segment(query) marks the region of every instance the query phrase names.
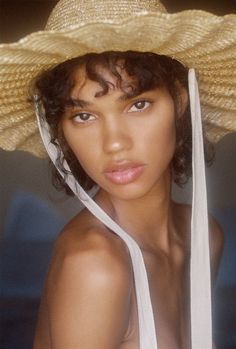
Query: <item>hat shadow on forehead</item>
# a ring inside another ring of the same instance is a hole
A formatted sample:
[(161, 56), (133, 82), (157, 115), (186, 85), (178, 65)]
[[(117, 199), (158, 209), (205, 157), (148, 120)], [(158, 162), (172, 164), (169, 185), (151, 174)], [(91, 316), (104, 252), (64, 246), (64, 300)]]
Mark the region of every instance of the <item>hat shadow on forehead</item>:
[(165, 13), (167, 12), (163, 4), (157, 0), (135, 0), (137, 1), (123, 0), (116, 1), (110, 0), (100, 0), (96, 1), (92, 0), (60, 0), (57, 4), (50, 15), (45, 30), (59, 30), (72, 28), (76, 26), (93, 22), (108, 22), (115, 23), (127, 17), (142, 13), (159, 12)]

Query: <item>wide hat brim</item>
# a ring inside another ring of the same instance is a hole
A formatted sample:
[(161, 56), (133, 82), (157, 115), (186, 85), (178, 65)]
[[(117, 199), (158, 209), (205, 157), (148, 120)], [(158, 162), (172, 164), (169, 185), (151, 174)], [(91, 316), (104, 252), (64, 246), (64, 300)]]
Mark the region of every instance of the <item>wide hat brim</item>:
[(207, 135), (211, 141), (216, 142), (229, 132), (236, 131), (236, 73), (235, 68), (236, 46), (236, 15), (228, 15), (221, 17), (199, 10), (188, 10), (176, 14), (158, 13), (144, 13), (115, 22), (109, 21), (82, 23), (68, 30), (52, 31), (40, 31), (27, 36), (16, 43), (0, 45), (0, 147), (7, 150), (23, 150), (28, 151), (38, 156), (44, 156), (45, 152), (39, 134), (33, 105), (29, 97), (29, 89), (33, 79), (41, 72), (71, 58), (91, 52), (101, 52), (113, 50), (120, 51), (149, 51), (170, 56), (178, 60), (190, 68), (195, 68), (198, 76), (203, 119)]

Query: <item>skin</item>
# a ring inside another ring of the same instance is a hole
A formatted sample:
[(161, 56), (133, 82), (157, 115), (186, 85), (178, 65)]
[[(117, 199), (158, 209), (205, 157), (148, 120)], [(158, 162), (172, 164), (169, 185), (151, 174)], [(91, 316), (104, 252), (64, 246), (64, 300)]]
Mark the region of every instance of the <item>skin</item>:
[[(171, 200), (171, 181), (170, 164), (175, 148), (175, 110), (173, 101), (166, 89), (156, 89), (131, 99), (123, 98), (124, 92), (116, 88), (116, 79), (105, 71), (101, 72), (110, 83), (111, 87), (107, 95), (95, 97), (101, 90), (100, 84), (87, 79), (82, 68), (76, 72), (76, 83), (71, 95), (74, 99), (86, 101), (82, 106), (68, 109), (63, 118), (61, 126), (67, 141), (85, 170), (101, 188), (95, 197), (95, 201), (137, 241), (142, 251), (148, 275), (159, 349), (186, 349), (190, 347), (189, 280), (189, 256), (191, 207), (178, 204)], [(113, 234), (85, 209), (64, 228), (57, 241), (41, 304), (34, 345), (34, 349), (73, 349), (77, 348), (90, 349), (139, 349), (137, 310), (131, 262), (127, 248), (121, 239)], [(138, 177), (126, 184), (115, 183), (106, 176), (106, 170), (127, 162), (141, 165), (142, 171)], [(213, 279), (217, 270), (223, 244), (222, 231), (216, 222), (210, 218), (211, 263)], [(183, 114), (187, 101), (186, 93), (182, 88), (180, 102), (178, 108), (178, 118)]]

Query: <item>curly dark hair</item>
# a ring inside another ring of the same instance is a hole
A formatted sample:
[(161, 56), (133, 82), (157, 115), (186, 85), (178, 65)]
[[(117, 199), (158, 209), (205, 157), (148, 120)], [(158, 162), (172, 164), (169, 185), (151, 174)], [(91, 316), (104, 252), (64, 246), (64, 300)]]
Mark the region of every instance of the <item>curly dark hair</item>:
[[(54, 167), (53, 182), (57, 189), (65, 189), (68, 194), (72, 194), (66, 183), (66, 178), (67, 172), (63, 165), (63, 159), (67, 159), (71, 172), (85, 190), (90, 190), (96, 184), (86, 173), (83, 169), (72, 151), (69, 147), (60, 128), (60, 122), (66, 108), (70, 102), (70, 94), (75, 84), (74, 77), (74, 73), (79, 67), (83, 67), (88, 78), (99, 83), (102, 88), (102, 95), (105, 95), (109, 90), (109, 84), (99, 72), (98, 67), (103, 67), (116, 77), (117, 87), (124, 90), (127, 86), (120, 73), (120, 67), (135, 83), (131, 87), (133, 96), (137, 96), (143, 92), (159, 87), (163, 87), (167, 89), (174, 101), (176, 116), (178, 116), (178, 106), (181, 101), (180, 96), (180, 86), (184, 87), (188, 92), (188, 69), (176, 60), (164, 55), (159, 55), (149, 52), (137, 52), (131, 51), (123, 52), (112, 51), (100, 53), (90, 53), (86, 55), (74, 58), (62, 63), (51, 69), (42, 73), (35, 79), (33, 91), (37, 94), (45, 109), (45, 117), (50, 127), (51, 137), (51, 142), (57, 146), (58, 150), (57, 166), (66, 174), (63, 179)], [(174, 155), (171, 164), (173, 181), (180, 186), (186, 183), (191, 174), (192, 147), (191, 122), (189, 103), (182, 117), (175, 117), (176, 131), (176, 146)], [(210, 144), (204, 136), (205, 156), (207, 164), (213, 161), (213, 150)]]

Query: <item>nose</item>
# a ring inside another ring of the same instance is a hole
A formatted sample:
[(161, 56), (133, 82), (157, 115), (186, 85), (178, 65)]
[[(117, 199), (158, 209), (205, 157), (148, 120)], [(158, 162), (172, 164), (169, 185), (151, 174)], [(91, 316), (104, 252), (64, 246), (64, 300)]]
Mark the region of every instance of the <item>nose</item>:
[(104, 121), (103, 130), (103, 148), (104, 152), (108, 153), (112, 153), (121, 152), (127, 150), (129, 150), (132, 146), (132, 138), (128, 128), (125, 122), (121, 122), (125, 120), (119, 120), (115, 118), (109, 118), (111, 119), (105, 122)]

